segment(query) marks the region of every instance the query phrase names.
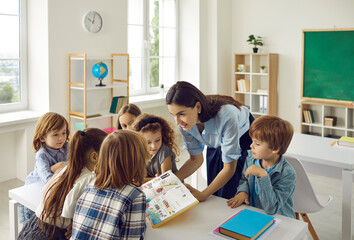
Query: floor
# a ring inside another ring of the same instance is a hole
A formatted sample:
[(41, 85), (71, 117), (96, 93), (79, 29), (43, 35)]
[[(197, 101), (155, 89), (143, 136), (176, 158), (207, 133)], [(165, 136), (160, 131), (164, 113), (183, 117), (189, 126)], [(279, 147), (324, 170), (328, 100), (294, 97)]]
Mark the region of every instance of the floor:
[[(310, 219), (312, 222), (318, 235), (320, 240), (339, 240), (341, 231), (341, 184), (340, 180), (309, 174), (310, 179), (314, 187), (316, 192), (329, 194), (334, 197), (331, 203), (324, 209), (316, 213), (309, 214)], [(0, 239), (2, 240), (9, 239), (9, 212), (8, 207), (9, 205), (8, 190), (14, 188), (24, 185), (22, 181), (15, 179), (0, 183)], [(354, 195), (353, 193), (352, 206), (353, 206), (352, 213), (354, 212)], [(184, 161), (180, 161), (177, 165), (181, 165)], [(309, 234), (308, 239), (312, 239)], [(354, 188), (353, 186), (352, 192), (354, 192)], [(186, 154), (183, 152), (182, 156)], [(351, 219), (354, 219), (353, 215)], [(352, 239), (354, 239), (353, 235)]]

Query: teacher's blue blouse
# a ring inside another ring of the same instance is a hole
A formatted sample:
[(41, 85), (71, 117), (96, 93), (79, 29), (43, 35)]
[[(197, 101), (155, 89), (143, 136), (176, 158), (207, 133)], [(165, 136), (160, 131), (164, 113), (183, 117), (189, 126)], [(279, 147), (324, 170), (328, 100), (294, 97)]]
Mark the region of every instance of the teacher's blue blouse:
[(197, 125), (193, 126), (193, 128), (187, 131), (184, 130), (179, 126), (181, 132), (187, 149), (190, 155), (198, 155), (202, 154), (205, 145), (214, 148), (221, 146), (222, 156), (222, 161), (226, 164), (238, 159), (241, 155), (241, 150), (239, 140), (242, 135), (248, 131), (249, 127), (249, 111), (247, 107), (243, 106), (239, 109), (233, 105), (228, 104), (221, 107), (217, 115), (204, 123), (205, 127), (202, 133), (199, 132)]

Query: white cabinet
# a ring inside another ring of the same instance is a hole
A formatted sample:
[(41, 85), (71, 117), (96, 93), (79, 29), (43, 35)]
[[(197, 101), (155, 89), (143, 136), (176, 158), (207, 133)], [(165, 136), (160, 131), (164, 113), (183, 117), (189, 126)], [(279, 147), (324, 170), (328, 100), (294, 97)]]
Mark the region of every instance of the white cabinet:
[[(89, 127), (94, 127), (105, 128), (115, 126), (115, 114), (110, 113), (110, 108), (113, 96), (125, 96), (129, 98), (129, 54), (111, 54), (110, 58), (102, 59), (95, 58), (91, 59), (87, 58), (86, 54), (82, 53), (83, 54), (68, 54), (68, 67), (69, 71), (68, 82), (68, 120), (71, 131), (75, 131), (78, 129)], [(95, 86), (99, 84), (99, 80), (92, 75), (92, 67), (98, 62), (102, 62), (106, 64), (109, 72), (102, 82), (105, 86)]]
[[(277, 115), (277, 87), (278, 65), (278, 54), (271, 53), (267, 54), (255, 54), (249, 53), (247, 54), (235, 54), (234, 79), (234, 98), (249, 107), (250, 111), (255, 117), (268, 114)], [(261, 66), (265, 67), (264, 72), (261, 67)]]

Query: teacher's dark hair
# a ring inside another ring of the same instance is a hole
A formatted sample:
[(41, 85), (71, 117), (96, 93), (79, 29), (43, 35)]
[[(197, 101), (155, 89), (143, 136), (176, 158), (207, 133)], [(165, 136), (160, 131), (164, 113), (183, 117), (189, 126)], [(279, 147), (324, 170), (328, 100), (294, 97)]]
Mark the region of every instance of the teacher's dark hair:
[(190, 83), (183, 81), (179, 81), (171, 87), (167, 93), (166, 98), (166, 104), (174, 104), (187, 107), (194, 108), (197, 102), (200, 102), (201, 106), (201, 111), (198, 117), (200, 122), (205, 122), (212, 118), (216, 116), (222, 105), (230, 104), (235, 106), (240, 109), (241, 103), (229, 96), (219, 95), (204, 95), (200, 90)]

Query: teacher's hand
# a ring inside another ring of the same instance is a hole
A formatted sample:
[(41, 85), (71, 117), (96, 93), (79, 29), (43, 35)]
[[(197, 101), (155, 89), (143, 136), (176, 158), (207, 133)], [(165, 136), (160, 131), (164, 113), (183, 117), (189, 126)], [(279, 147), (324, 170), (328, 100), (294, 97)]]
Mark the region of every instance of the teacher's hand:
[(190, 185), (189, 184), (185, 184), (186, 187), (188, 188), (195, 198), (197, 198), (199, 202), (205, 201), (208, 197), (207, 195), (194, 188)]

